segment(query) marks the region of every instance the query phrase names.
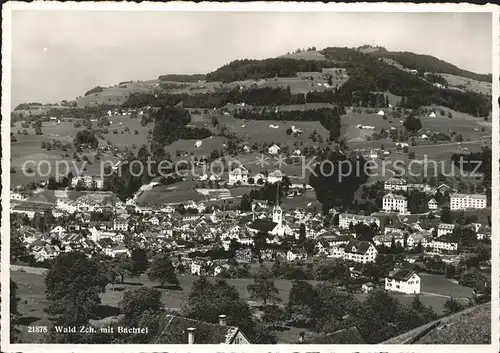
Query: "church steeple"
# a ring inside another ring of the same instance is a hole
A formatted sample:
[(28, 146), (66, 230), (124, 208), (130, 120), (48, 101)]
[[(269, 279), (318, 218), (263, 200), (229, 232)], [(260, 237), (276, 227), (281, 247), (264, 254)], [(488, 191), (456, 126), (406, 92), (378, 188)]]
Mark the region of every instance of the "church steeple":
[(273, 222), (278, 224), (281, 228), (282, 224), (282, 210), (279, 204), (279, 182), (276, 183), (277, 187), (277, 190), (275, 206), (273, 208)]

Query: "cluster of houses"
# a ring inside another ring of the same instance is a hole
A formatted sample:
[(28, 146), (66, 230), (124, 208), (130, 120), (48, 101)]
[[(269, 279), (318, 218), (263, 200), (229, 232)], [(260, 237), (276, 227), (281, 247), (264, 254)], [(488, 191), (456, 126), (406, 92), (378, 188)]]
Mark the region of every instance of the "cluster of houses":
[[(252, 200), (251, 211), (246, 212), (216, 209), (201, 202), (187, 201), (183, 203), (183, 212), (173, 206), (143, 207), (136, 205), (133, 199), (123, 202), (116, 199), (112, 193), (99, 192), (100, 198), (85, 196), (72, 200), (66, 197), (59, 197), (53, 204), (28, 201), (24, 196), (14, 193), (10, 196), (14, 201), (11, 213), (25, 213), (31, 219), (36, 212), (51, 212), (56, 218), (56, 225), (46, 233), (42, 234), (33, 230), (23, 231), (25, 243), (38, 261), (50, 260), (63, 252), (78, 250), (85, 251), (90, 255), (100, 253), (113, 257), (130, 254), (128, 243), (154, 251), (168, 249), (182, 256), (186, 271), (196, 275), (200, 274), (217, 276), (229, 267), (226, 261), (206, 258), (193, 258), (188, 255), (193, 251), (204, 251), (219, 247), (227, 251), (237, 244), (239, 257), (249, 262), (252, 258), (250, 249), (254, 244), (259, 234), (266, 234), (265, 240), (269, 247), (261, 252), (262, 259), (271, 259), (279, 256), (286, 261), (301, 261), (316, 256), (339, 259), (357, 264), (366, 264), (375, 262), (381, 246), (397, 246), (407, 250), (418, 248), (427, 253), (454, 256), (460, 253), (460, 245), (452, 236), (457, 225), (444, 223), (415, 220), (411, 223), (394, 222), (385, 225), (387, 212), (378, 212), (371, 215), (361, 215), (343, 212), (338, 214), (338, 222), (325, 226), (325, 217), (332, 217), (332, 212), (326, 216), (300, 208), (284, 209), (277, 201), (273, 203), (262, 200)], [(407, 213), (407, 200), (397, 192), (406, 191), (411, 187), (401, 178), (390, 178), (383, 187), (388, 193), (383, 197), (382, 211), (396, 212), (396, 216)], [(386, 289), (404, 292), (419, 292), (420, 280), (416, 274), (399, 271), (386, 280)], [(450, 197), (454, 202), (451, 209), (480, 209), (487, 206), (481, 195), (468, 195), (452, 193)], [(360, 223), (372, 228), (375, 234), (371, 242), (357, 239), (355, 228)], [(480, 240), (491, 236), (491, 229), (480, 222), (469, 225)], [(230, 173), (231, 181), (248, 181), (248, 171), (241, 166)], [(297, 241), (302, 233), (315, 244), (313, 251), (308, 251)], [(284, 175), (272, 172), (266, 176), (268, 183), (270, 177), (280, 181)], [(101, 218), (103, 213), (107, 214), (107, 218)]]

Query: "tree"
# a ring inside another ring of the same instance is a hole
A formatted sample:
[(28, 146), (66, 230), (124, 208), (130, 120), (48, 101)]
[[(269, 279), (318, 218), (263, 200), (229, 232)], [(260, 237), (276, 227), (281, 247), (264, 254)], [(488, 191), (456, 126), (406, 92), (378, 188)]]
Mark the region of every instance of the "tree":
[(136, 248), (132, 250), (131, 255), (132, 260), (134, 264), (132, 272), (134, 276), (137, 276), (143, 273), (147, 270), (149, 266), (149, 262), (146, 250), (140, 248)]
[(29, 264), (33, 259), (33, 255), (30, 254), (26, 246), (21, 239), (21, 235), (18, 230), (12, 229), (10, 233), (10, 262), (14, 264), (22, 263)]
[(163, 304), (161, 300), (162, 296), (162, 292), (154, 288), (142, 287), (140, 288), (126, 291), (118, 305), (122, 313), (124, 314), (125, 324), (132, 326), (135, 326), (143, 314), (148, 311), (155, 313), (160, 312), (163, 308)]
[(218, 323), (218, 316), (222, 314), (226, 315), (226, 321), (227, 325), (238, 326), (249, 338), (254, 343), (253, 339), (255, 326), (252, 320), (252, 315), (250, 308), (246, 302), (240, 298), (238, 291), (234, 287), (229, 285), (224, 280), (218, 279), (215, 284), (210, 282), (204, 277), (199, 277), (193, 284), (190, 292), (182, 310), (183, 316), (202, 321), (214, 323)]
[(299, 237), (298, 242), (303, 245), (305, 243), (306, 237), (306, 228), (304, 223), (302, 223), (300, 224), (299, 233)]
[(58, 324), (72, 326), (86, 325), (101, 301), (100, 296), (105, 290), (108, 280), (100, 264), (95, 259), (91, 259), (81, 252), (70, 252), (60, 255), (56, 258), (52, 267), (48, 272), (45, 279), (47, 304), (47, 312), (54, 315), (58, 315), (57, 320)]
[(415, 159), (415, 152), (411, 151), (408, 153), (408, 159), (412, 160)]
[(321, 304), (318, 299), (318, 295), (314, 288), (307, 282), (300, 280), (293, 282), (292, 287), (289, 294), (289, 298), (285, 308), (288, 317), (295, 321), (299, 321), (307, 325), (315, 325), (314, 319), (318, 317), (318, 313), (321, 309)]
[(267, 324), (273, 326), (278, 326), (282, 324), (284, 317), (284, 311), (280, 306), (276, 305), (268, 305), (263, 308), (263, 312), (262, 321)]
[(128, 255), (124, 254), (120, 254), (113, 259), (111, 263), (112, 270), (116, 275), (116, 276), (120, 277), (120, 283), (124, 284), (124, 277), (130, 277), (133, 275), (134, 267), (134, 263), (132, 259)]
[(459, 302), (455, 299), (451, 297), (445, 302), (444, 307), (444, 313), (446, 316), (454, 314), (464, 310), (465, 307)]
[(452, 223), (451, 214), (449, 207), (443, 207), (441, 214), (440, 220), (444, 223)]
[(150, 280), (155, 281), (159, 281), (162, 287), (167, 283), (178, 285), (179, 283), (177, 278), (175, 274), (175, 269), (170, 258), (169, 254), (160, 254), (154, 258), (148, 271), (148, 276)]
[(244, 212), (247, 211), (251, 211), (252, 208), (250, 196), (248, 194), (244, 194), (242, 197), (240, 204), (240, 210)]
[(269, 299), (274, 303), (281, 301), (278, 289), (275, 287), (272, 273), (265, 266), (261, 266), (257, 274), (254, 276), (253, 283), (248, 285), (247, 288), (248, 291), (252, 300), (262, 300), (266, 306)]
[(20, 341), (20, 331), (17, 327), (17, 325), (19, 318), (18, 303), (20, 299), (17, 295), (17, 284), (11, 278), (10, 283), (10, 297), (9, 301), (10, 307), (10, 342), (15, 343)]
[(410, 116), (407, 117), (404, 122), (404, 126), (408, 132), (413, 133), (414, 133), (422, 129), (422, 124), (419, 118), (410, 115)]
[(41, 127), (36, 127), (35, 130), (35, 135), (42, 135), (42, 131)]

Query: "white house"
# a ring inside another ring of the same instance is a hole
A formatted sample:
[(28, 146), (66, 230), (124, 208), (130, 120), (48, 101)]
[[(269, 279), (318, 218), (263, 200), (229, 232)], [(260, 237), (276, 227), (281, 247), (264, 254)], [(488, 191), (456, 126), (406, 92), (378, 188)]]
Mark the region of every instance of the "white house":
[(421, 279), (414, 271), (403, 269), (398, 269), (391, 272), (385, 279), (385, 290), (390, 291), (397, 292), (405, 294), (419, 294), (420, 292)]
[(407, 191), (407, 189), (408, 189), (406, 180), (402, 178), (390, 177), (392, 178), (387, 179), (384, 184), (384, 190), (389, 191)]
[(60, 238), (62, 235), (62, 234), (66, 233), (66, 229), (59, 225), (58, 225), (49, 232), (51, 233), (49, 234), (54, 235)]
[(375, 217), (358, 215), (346, 213), (343, 213), (339, 215), (339, 228), (344, 229), (349, 229), (351, 222), (354, 226), (359, 223), (364, 223), (364, 224), (369, 226), (373, 224), (374, 222), (379, 228), (380, 226), (380, 221), (379, 219)]
[(378, 111), (377, 115), (382, 116), (386, 115), (385, 114), (383, 110), (379, 110), (379, 113)]
[(390, 194), (386, 194), (383, 198), (383, 209), (387, 212), (392, 212), (396, 211), (402, 214), (407, 213), (407, 206), (408, 206), (406, 197), (405, 196), (388, 193)]
[(284, 174), (279, 170), (276, 170), (268, 174), (267, 181), (272, 184), (274, 183), (281, 182), (283, 178)]
[(429, 210), (434, 210), (438, 209), (439, 206), (437, 202), (433, 197), (432, 199), (428, 201), (428, 206)]
[(423, 247), (427, 247), (432, 238), (432, 234), (428, 232), (424, 231), (419, 231), (421, 232), (416, 232), (409, 235), (407, 239), (407, 246), (410, 248), (416, 247), (418, 245), (419, 241)]
[(374, 245), (370, 242), (366, 241), (362, 241), (352, 240), (345, 246), (344, 250), (344, 254), (343, 256), (344, 260), (349, 260), (360, 263), (367, 263), (374, 262), (378, 252)]
[(448, 241), (445, 239), (434, 239), (429, 245), (433, 250), (438, 252), (445, 251), (457, 251), (458, 249), (458, 243), (456, 242)]
[(274, 146), (269, 147), (268, 152), (269, 154), (273, 154), (274, 155), (279, 153), (280, 149), (280, 147), (276, 145), (272, 145)]
[(455, 224), (452, 224), (442, 223), (438, 225), (437, 234), (438, 237), (440, 237), (444, 235), (453, 233), (453, 232), (455, 228)]
[(291, 261), (290, 262), (298, 260), (303, 260), (307, 258), (307, 253), (304, 251), (295, 251), (289, 250), (286, 255), (287, 261)]
[(396, 245), (398, 244), (402, 247), (404, 247), (404, 235), (400, 233), (389, 233), (381, 235), (376, 235), (373, 239), (374, 244), (378, 246), (383, 245), (390, 248), (393, 238)]
[(16, 192), (11, 192), (10, 195), (10, 199), (13, 200), (17, 200), (22, 201), (27, 199), (20, 193)]
[(245, 185), (248, 181), (248, 171), (242, 166), (236, 168), (229, 172), (229, 184), (245, 183)]
[(479, 209), (483, 209), (487, 207), (487, 200), (486, 195), (480, 194), (461, 194), (457, 193), (451, 195), (450, 200), (450, 209), (453, 210)]
[(431, 112), (429, 116), (431, 118), (436, 118), (436, 114), (433, 112)]
[(192, 262), (191, 265), (191, 274), (200, 276), (201, 274), (201, 264), (196, 262)]

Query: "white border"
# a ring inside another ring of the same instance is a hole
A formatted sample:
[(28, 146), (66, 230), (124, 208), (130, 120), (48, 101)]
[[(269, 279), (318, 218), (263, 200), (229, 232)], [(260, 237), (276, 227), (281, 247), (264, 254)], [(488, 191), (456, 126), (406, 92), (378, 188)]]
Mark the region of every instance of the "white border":
[(2, 239), (1, 266), (2, 311), (1, 322), (2, 351), (11, 352), (100, 352), (104, 350), (114, 352), (157, 352), (161, 351), (222, 352), (221, 345), (114, 345), (10, 344), (9, 333), (9, 263), (10, 241), (9, 212), (10, 168), (8, 160), (10, 155), (10, 128), (11, 28), (11, 14), (12, 10), (87, 11), (224, 11), (281, 12), (462, 12), (491, 12), (493, 24), (492, 44), (493, 48), (493, 80), (492, 95), (493, 99), (492, 120), (493, 177), (492, 200), (492, 343), (488, 345), (298, 345), (257, 345), (224, 347), (228, 350), (242, 352), (254, 352), (260, 350), (267, 352), (330, 352), (334, 351), (357, 352), (369, 351), (374, 352), (451, 352), (455, 353), (475, 351), (496, 353), (500, 352), (499, 299), (499, 271), (500, 237), (498, 222), (500, 217), (499, 200), (499, 159), (500, 153), (499, 125), (500, 111), (497, 100), (499, 96), (500, 50), (500, 40), (499, 9), (497, 5), (443, 4), (414, 4), (366, 3), (344, 4), (259, 2), (255, 3), (193, 3), (185, 2), (163, 3), (90, 2), (84, 3), (67, 2), (63, 3), (51, 2), (36, 2), (32, 3), (8, 2), (2, 7), (2, 118), (2, 193), (2, 216), (1, 231)]

